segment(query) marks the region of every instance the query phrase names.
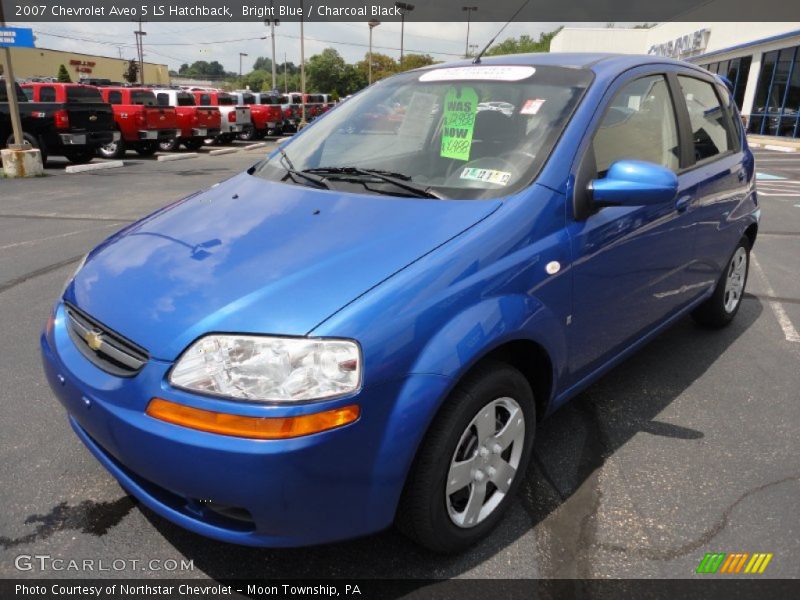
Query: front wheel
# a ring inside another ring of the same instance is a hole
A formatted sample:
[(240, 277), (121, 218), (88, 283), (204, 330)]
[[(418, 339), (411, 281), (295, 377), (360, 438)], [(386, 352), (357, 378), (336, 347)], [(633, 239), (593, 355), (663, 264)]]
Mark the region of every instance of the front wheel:
[(258, 131), (253, 127), (248, 127), (238, 134), (238, 139), (245, 141), (252, 141), (258, 138)]
[(535, 426), (535, 411), (533, 394), (526, 378), (516, 369), (504, 363), (492, 361), (481, 366), (461, 381), (441, 408), (424, 439), (406, 483), (398, 510), (397, 525), (407, 535), (423, 546), (435, 551), (448, 553), (460, 551), (482, 539), (498, 524), (522, 480), (530, 458)]
[(692, 312), (693, 319), (701, 326), (712, 328), (720, 328), (729, 324), (738, 312), (745, 289), (749, 268), (750, 239), (744, 235), (737, 245), (725, 269), (716, 285), (713, 295)]
[(180, 145), (180, 140), (176, 137), (177, 138), (169, 138), (165, 140), (158, 142), (158, 147), (161, 151), (166, 152), (173, 152), (177, 151)]
[(204, 140), (200, 138), (190, 138), (183, 141), (183, 145), (190, 151), (195, 151), (202, 147), (204, 143)]

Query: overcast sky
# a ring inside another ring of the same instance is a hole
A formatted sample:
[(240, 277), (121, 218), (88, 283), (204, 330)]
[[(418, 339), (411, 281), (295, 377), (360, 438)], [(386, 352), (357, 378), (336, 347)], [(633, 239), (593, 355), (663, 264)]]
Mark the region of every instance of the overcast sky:
[[(270, 39), (245, 39), (265, 37), (269, 29), (260, 23), (194, 23), (145, 23), (145, 61), (169, 64), (170, 69), (176, 69), (182, 64), (201, 60), (221, 62), (228, 71), (239, 72), (239, 52), (249, 54), (243, 61), (243, 71), (248, 72), (257, 56), (271, 56)], [(37, 47), (132, 59), (136, 55), (132, 23), (14, 23), (35, 29)], [(349, 62), (361, 60), (368, 51), (369, 34), (367, 23), (307, 23), (305, 27), (305, 48), (306, 58), (332, 46)], [(465, 49), (466, 23), (429, 23), (407, 22), (405, 26), (405, 52), (429, 53), (438, 60), (453, 60), (463, 55)], [(284, 52), (290, 62), (299, 63), (300, 54), (299, 23), (282, 22), (276, 29), (276, 62), (283, 63)], [(388, 22), (377, 27), (373, 34), (373, 50), (399, 58), (400, 36), (400, 23)], [(562, 23), (512, 23), (497, 40), (528, 34), (534, 37), (558, 27)], [(503, 24), (475, 22), (470, 25), (470, 44), (478, 44), (481, 48)], [(571, 26), (603, 26), (595, 23), (579, 23)]]

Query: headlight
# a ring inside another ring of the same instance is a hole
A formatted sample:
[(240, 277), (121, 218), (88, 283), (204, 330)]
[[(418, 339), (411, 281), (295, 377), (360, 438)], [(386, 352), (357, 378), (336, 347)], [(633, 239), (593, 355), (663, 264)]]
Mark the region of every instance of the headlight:
[(72, 281), (85, 264), (88, 257), (88, 253), (80, 260), (76, 268), (68, 278), (64, 284), (61, 295), (63, 296)]
[(177, 361), (169, 376), (170, 383), (178, 388), (243, 400), (285, 402), (317, 400), (343, 395), (354, 391), (359, 387), (361, 379), (361, 359), (359, 347), (354, 341), (334, 339), (282, 338), (276, 337), (214, 334), (201, 338), (190, 346)]

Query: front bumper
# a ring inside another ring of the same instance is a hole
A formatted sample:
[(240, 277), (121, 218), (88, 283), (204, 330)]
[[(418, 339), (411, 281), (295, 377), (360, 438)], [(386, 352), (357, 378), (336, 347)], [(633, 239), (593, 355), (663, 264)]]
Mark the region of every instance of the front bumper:
[[(222, 541), (255, 546), (299, 546), (336, 541), (376, 532), (392, 524), (403, 482), (429, 416), (400, 409), (405, 397), (415, 404), (426, 398), (434, 404), (445, 392), (446, 378), (419, 375), (363, 390), (353, 397), (307, 405), (285, 407), (257, 406), (197, 396), (172, 389), (165, 381), (170, 363), (151, 359), (134, 378), (118, 378), (101, 371), (80, 353), (65, 330), (63, 307), (58, 306), (54, 326), (42, 336), (41, 345), (45, 373), (56, 396), (65, 407), (74, 430), (96, 458), (109, 470), (126, 490), (158, 514), (190, 530)], [(153, 395), (211, 410), (266, 416), (301, 414), (357, 403), (362, 409), (360, 420), (335, 430), (287, 440), (258, 441), (200, 432), (153, 419), (143, 412)]]

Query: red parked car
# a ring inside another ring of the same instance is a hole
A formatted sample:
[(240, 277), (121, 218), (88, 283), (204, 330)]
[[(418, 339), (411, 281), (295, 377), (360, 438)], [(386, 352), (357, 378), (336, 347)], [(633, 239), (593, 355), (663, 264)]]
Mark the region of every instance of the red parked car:
[(98, 88), (104, 100), (112, 105), (117, 126), (121, 134), (121, 138), (98, 149), (98, 154), (104, 158), (121, 158), (129, 147), (142, 156), (152, 156), (159, 148), (159, 143), (179, 137), (177, 113), (175, 108), (158, 106), (155, 95), (152, 90), (144, 88), (110, 87)]
[(280, 106), (271, 103), (263, 104), (258, 100), (262, 95), (257, 95), (248, 91), (238, 91), (231, 94), (236, 100), (239, 105), (250, 106), (252, 127), (246, 129), (238, 135), (241, 140), (249, 141), (255, 139), (260, 139), (266, 136), (280, 135), (282, 133), (283, 115)]
[(217, 108), (197, 106), (192, 93), (178, 89), (152, 89), (158, 105), (164, 107), (168, 106), (174, 107), (177, 113), (179, 136), (159, 143), (161, 151), (175, 151), (182, 143), (188, 150), (198, 150), (203, 144), (205, 139), (219, 136), (221, 125), (221, 114)]
[(247, 128), (252, 126), (250, 111), (250, 106), (238, 104), (233, 95), (222, 91), (202, 90), (191, 90), (198, 105), (217, 108), (221, 115), (221, 125), (220, 134), (214, 139), (214, 143), (231, 143), (236, 136)]

